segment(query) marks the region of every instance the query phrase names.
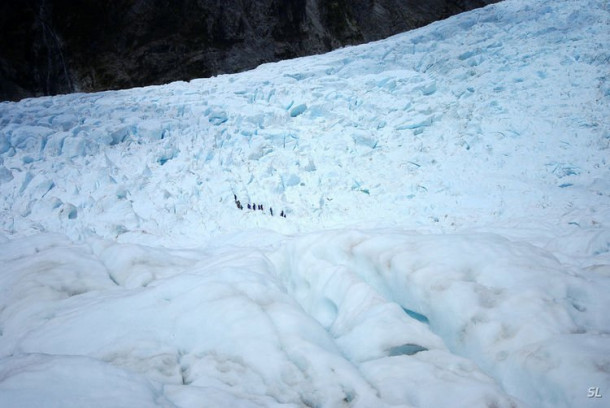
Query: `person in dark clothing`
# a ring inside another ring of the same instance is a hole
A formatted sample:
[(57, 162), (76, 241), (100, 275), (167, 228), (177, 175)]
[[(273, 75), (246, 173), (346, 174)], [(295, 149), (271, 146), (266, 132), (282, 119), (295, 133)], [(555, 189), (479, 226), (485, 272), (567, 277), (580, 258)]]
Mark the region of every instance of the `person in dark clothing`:
[(270, 215), (273, 216), (273, 210), (271, 206), (270, 209)]

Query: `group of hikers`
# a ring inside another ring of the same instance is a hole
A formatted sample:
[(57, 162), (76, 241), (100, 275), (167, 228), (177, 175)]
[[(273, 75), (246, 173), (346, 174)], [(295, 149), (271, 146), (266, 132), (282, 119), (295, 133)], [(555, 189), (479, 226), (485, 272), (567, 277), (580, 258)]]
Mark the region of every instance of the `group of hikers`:
[[(261, 204), (251, 203), (253, 204), (249, 203), (247, 205), (247, 209), (251, 210), (255, 210), (264, 211), (264, 206)], [(238, 209), (243, 210), (244, 208), (240, 201), (237, 197), (235, 193), (234, 196), (234, 200), (236, 205)], [(274, 216), (273, 208), (269, 206), (269, 212), (271, 216)], [(286, 218), (286, 213), (282, 210), (280, 214), (280, 217)]]

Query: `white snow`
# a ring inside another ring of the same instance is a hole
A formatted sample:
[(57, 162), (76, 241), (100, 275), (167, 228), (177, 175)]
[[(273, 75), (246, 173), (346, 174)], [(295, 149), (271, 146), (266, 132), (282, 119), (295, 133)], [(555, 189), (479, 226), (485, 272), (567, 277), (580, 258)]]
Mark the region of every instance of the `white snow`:
[[(508, 0), (381, 41), (326, 54), (265, 65), (246, 73), (122, 91), (47, 97), (0, 105), (0, 406), (15, 407), (304, 407), (603, 407), (610, 396), (610, 194), (610, 8), (603, 0)], [(247, 204), (263, 205), (264, 211), (247, 210)], [(237, 209), (234, 193), (245, 209)]]

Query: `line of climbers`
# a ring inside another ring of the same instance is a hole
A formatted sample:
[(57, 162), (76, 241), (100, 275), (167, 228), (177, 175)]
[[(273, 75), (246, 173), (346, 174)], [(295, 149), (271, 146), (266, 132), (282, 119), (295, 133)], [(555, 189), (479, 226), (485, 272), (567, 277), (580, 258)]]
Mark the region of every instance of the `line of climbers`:
[[(262, 204), (258, 204), (252, 203), (253, 204), (248, 203), (247, 205), (247, 209), (252, 210), (257, 210), (264, 211), (264, 207)], [(238, 200), (236, 195), (234, 193), (234, 200), (236, 205), (238, 209), (243, 210), (244, 208), (241, 203), (240, 200)], [(282, 210), (280, 214), (280, 217), (286, 218), (286, 213)], [(269, 210), (270, 215), (273, 216), (274, 214), (272, 207), (270, 207)]]

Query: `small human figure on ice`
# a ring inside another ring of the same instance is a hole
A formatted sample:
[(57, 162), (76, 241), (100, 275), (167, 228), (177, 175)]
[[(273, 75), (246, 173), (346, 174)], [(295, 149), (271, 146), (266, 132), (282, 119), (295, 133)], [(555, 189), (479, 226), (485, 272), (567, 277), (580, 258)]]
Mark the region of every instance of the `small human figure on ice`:
[[(247, 209), (257, 211), (257, 210), (265, 212), (265, 208), (263, 204), (249, 203), (247, 205)], [(236, 205), (238, 209), (243, 210), (244, 208), (240, 200), (238, 200), (237, 196), (234, 192), (233, 194), (234, 200)], [(286, 218), (287, 214), (283, 209), (280, 214), (279, 213), (280, 217)], [(272, 217), (273, 216), (275, 215), (272, 207), (269, 207), (269, 213)]]
[(238, 200), (236, 195), (234, 192), (234, 200), (236, 205), (238, 209), (242, 210), (243, 209), (243, 205), (242, 207), (240, 200)]

